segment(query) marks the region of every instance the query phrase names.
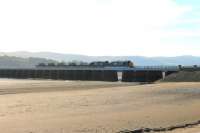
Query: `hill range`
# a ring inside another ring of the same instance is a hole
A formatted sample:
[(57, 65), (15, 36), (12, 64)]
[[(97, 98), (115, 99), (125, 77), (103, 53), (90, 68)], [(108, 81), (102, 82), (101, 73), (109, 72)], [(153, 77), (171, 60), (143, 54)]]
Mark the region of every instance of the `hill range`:
[(125, 60), (129, 60), (133, 61), (136, 65), (146, 66), (157, 65), (155, 66), (164, 65), (200, 65), (200, 57), (194, 56), (189, 56), (191, 55), (186, 56), (166, 57), (154, 57), (134, 56), (92, 56), (73, 54), (65, 54), (49, 52), (27, 52), (22, 51), (18, 52), (0, 52), (0, 67), (27, 67), (32, 67), (41, 62), (47, 63), (50, 62), (65, 61), (63, 62), (78, 61), (90, 62), (95, 61), (108, 61)]

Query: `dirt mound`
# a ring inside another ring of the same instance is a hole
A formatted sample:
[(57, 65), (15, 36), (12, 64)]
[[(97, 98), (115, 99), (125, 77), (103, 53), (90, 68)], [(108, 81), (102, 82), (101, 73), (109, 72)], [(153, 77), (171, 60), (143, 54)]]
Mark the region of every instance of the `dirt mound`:
[(164, 80), (161, 80), (161, 82), (200, 82), (200, 71), (181, 71), (179, 72), (168, 75)]

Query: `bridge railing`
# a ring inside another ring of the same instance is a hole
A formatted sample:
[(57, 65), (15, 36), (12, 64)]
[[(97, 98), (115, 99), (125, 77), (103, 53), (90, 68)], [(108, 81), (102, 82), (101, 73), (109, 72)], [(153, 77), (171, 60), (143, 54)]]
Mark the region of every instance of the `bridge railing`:
[(28, 68), (0, 68), (1, 69), (17, 69), (15, 70), (21, 69), (28, 70), (26, 69), (31, 70), (107, 70), (124, 71), (130, 71), (128, 70), (135, 71), (139, 71), (137, 70), (145, 71), (149, 71), (147, 70), (152, 71), (150, 70), (155, 71), (177, 71), (181, 70), (179, 68), (181, 67), (177, 66), (136, 66), (134, 67), (44, 67)]
[(169, 71), (178, 71), (179, 69), (179, 67), (177, 66), (135, 66), (135, 69), (138, 70), (156, 70)]

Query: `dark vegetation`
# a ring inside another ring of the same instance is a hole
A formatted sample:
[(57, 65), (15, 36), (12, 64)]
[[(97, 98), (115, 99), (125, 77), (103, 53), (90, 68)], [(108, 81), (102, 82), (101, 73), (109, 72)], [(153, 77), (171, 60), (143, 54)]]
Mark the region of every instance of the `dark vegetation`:
[(9, 56), (3, 55), (4, 56), (0, 56), (0, 68), (34, 68), (36, 66), (43, 67), (48, 66), (53, 67), (62, 66), (60, 67), (67, 66), (133, 66), (133, 63), (130, 61), (116, 61), (110, 62), (106, 61), (102, 62), (104, 61), (89, 62), (91, 63), (80, 61), (75, 61), (75, 60), (67, 62), (54, 60), (50, 59), (43, 58), (29, 57), (25, 58), (13, 56)]
[(89, 63), (85, 62), (69, 62), (67, 63), (63, 62), (59, 62), (55, 64), (56, 63), (43, 63), (43, 62), (38, 64), (37, 67), (59, 67), (74, 66), (85, 67), (83, 66), (90, 67), (134, 67), (134, 66), (133, 62), (129, 61), (111, 61), (113, 62), (105, 61), (94, 61)]

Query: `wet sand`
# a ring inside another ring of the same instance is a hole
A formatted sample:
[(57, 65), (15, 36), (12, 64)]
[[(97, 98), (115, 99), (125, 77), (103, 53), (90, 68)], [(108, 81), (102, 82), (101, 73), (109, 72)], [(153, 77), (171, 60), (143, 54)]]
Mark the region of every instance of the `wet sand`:
[[(0, 129), (5, 133), (112, 133), (128, 129), (131, 130), (136, 128), (147, 127), (152, 128), (173, 126), (192, 122), (200, 120), (200, 83), (161, 83), (146, 85), (138, 85), (126, 83), (92, 82), (87, 82), (75, 81), (71, 82), (65, 81), (14, 80), (0, 80)], [(198, 127), (189, 130), (199, 131), (200, 131)], [(179, 131), (187, 131), (185, 130), (176, 130)]]

